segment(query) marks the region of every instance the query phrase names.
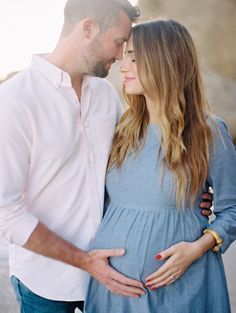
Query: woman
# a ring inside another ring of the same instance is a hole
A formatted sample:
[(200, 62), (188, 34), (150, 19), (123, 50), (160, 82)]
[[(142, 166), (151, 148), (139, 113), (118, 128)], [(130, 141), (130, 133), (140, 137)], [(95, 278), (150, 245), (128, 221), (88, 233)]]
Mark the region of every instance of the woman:
[[(221, 256), (236, 237), (236, 154), (230, 137), (223, 121), (217, 117), (213, 117), (204, 96), (194, 44), (187, 30), (177, 22), (170, 20), (160, 20), (137, 25), (133, 29), (132, 36), (127, 45), (121, 71), (124, 77), (124, 90), (129, 107), (122, 117), (117, 127), (109, 161), (106, 188), (108, 199), (105, 215), (96, 237), (95, 248), (125, 247), (127, 253), (123, 258), (110, 259), (111, 265), (119, 271), (130, 277), (141, 280), (145, 283), (146, 295), (136, 298), (123, 297), (113, 294), (95, 280), (91, 279), (85, 310), (86, 313), (146, 313), (150, 312), (187, 313), (229, 313), (230, 309), (226, 281)], [(199, 211), (200, 194), (210, 186), (214, 189), (215, 195), (214, 203), (216, 219), (209, 225)]]

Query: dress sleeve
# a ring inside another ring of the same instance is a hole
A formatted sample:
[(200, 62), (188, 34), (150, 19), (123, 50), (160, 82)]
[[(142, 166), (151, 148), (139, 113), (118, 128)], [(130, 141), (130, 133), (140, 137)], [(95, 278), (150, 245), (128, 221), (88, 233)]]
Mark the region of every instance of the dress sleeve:
[(8, 97), (0, 95), (0, 178), (0, 236), (10, 242), (20, 245), (24, 245), (38, 223), (38, 219), (33, 215), (27, 207), (25, 199), (26, 182), (30, 163), (30, 151), (31, 151), (29, 135), (30, 129), (29, 120), (27, 121), (26, 115), (21, 106), (16, 103), (18, 99), (9, 99)]
[(216, 217), (214, 221), (208, 227), (219, 234), (223, 240), (223, 244), (221, 248), (221, 253), (224, 253), (232, 242), (236, 239), (236, 151), (224, 121), (217, 117), (216, 122), (217, 129), (213, 131), (214, 135), (214, 144), (211, 150), (210, 156), (209, 173), (207, 183), (212, 187), (214, 195), (214, 213)]

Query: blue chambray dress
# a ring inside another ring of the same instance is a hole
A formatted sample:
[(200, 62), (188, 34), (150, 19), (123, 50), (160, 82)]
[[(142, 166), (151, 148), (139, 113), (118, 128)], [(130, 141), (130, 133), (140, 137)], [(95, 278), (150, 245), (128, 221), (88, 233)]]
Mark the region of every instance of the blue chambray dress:
[[(160, 267), (165, 261), (157, 261), (154, 256), (159, 252), (179, 242), (184, 241), (192, 242), (199, 238), (206, 227), (210, 227), (222, 236), (224, 243), (221, 249), (222, 253), (226, 250), (232, 241), (236, 239), (236, 153), (224, 122), (217, 117), (217, 124), (221, 134), (215, 131), (216, 143), (211, 152), (209, 176), (202, 191), (212, 186), (214, 193), (214, 205), (216, 220), (209, 225), (206, 217), (202, 216), (199, 207), (201, 200), (200, 195), (196, 201), (194, 207), (183, 210), (176, 208), (175, 193), (173, 188), (175, 180), (167, 169), (163, 170), (161, 175), (161, 152), (160, 147), (161, 133), (158, 127), (150, 125), (144, 145), (141, 152), (128, 156), (121, 169), (113, 168), (107, 175), (106, 186), (108, 201), (104, 217), (96, 236), (94, 248), (126, 248), (126, 253), (124, 257), (110, 258), (111, 265), (120, 272), (129, 277), (145, 282), (145, 278)], [(211, 250), (191, 265), (183, 275), (170, 285), (152, 291), (146, 288), (147, 294), (138, 298), (125, 297), (114, 294), (94, 279), (91, 279), (85, 305), (85, 313), (230, 313), (230, 308), (227, 287), (221, 253), (216, 254)]]

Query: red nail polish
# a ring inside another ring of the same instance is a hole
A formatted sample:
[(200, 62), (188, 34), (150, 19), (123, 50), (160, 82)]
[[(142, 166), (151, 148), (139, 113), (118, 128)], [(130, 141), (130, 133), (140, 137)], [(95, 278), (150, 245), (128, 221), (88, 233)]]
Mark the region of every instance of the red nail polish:
[(159, 254), (158, 254), (154, 257), (158, 260), (159, 260), (163, 257)]
[(153, 291), (157, 289), (157, 287), (151, 287), (152, 292)]

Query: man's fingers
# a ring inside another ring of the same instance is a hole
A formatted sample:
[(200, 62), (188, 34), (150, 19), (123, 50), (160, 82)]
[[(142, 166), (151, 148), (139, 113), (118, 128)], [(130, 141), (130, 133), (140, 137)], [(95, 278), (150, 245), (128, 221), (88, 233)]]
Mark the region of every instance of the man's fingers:
[(137, 297), (147, 294), (146, 293), (145, 291), (140, 289), (140, 288), (133, 287), (121, 284), (121, 283), (114, 280), (112, 280), (110, 286), (111, 290), (116, 293), (120, 295), (126, 296)]
[(213, 194), (211, 193), (203, 193), (202, 196), (202, 200), (203, 198), (206, 202), (208, 200), (209, 201), (213, 201)]
[(143, 284), (139, 281), (131, 278), (129, 278), (122, 274), (117, 271), (110, 266), (108, 261), (109, 257), (119, 257), (124, 255), (125, 251), (124, 249), (99, 249), (90, 251), (90, 255), (92, 259), (92, 263), (91, 261), (90, 264), (91, 271), (88, 270), (91, 274), (94, 277), (103, 284), (109, 289), (113, 292), (125, 296), (129, 296), (138, 297), (146, 294)]
[(210, 216), (212, 213), (213, 212), (209, 209), (204, 209), (203, 211), (202, 209), (202, 214), (205, 216)]
[(123, 285), (134, 287), (136, 287), (143, 290), (143, 286), (142, 282), (139, 281), (131, 278), (129, 278), (113, 269), (112, 267), (110, 270), (110, 275), (112, 279), (118, 282)]
[(97, 256), (100, 257), (104, 258), (113, 257), (120, 257), (124, 255), (125, 254), (125, 250), (123, 249), (101, 249), (99, 250), (94, 250), (92, 251), (96, 252)]
[(204, 209), (210, 210), (212, 206), (212, 203), (210, 202), (201, 202), (200, 206), (203, 210)]

